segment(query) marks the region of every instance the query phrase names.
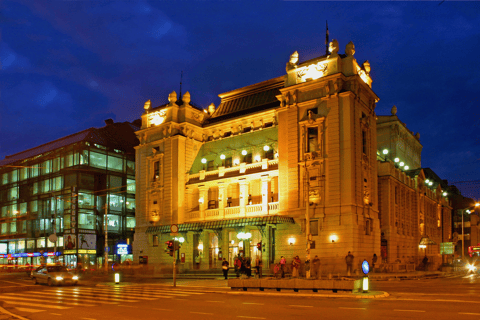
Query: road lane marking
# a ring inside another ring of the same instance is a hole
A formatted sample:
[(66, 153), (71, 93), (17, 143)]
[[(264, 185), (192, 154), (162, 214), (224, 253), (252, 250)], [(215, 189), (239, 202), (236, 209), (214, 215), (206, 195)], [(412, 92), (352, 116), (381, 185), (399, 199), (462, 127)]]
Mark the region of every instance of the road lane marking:
[(211, 302), (220, 303), (224, 303), (224, 301), (205, 301), (207, 302)]
[(118, 305), (122, 307), (135, 308), (140, 308), (138, 306), (134, 306), (124, 305)]
[(245, 302), (242, 304), (246, 304), (259, 305), (265, 305), (262, 303), (257, 303)]
[[(18, 300), (23, 301), (41, 302), (45, 303), (45, 300), (39, 299), (26, 298), (14, 296), (5, 296), (6, 294), (4, 296), (0, 297), (0, 300), (7, 300), (6, 303), (15, 304), (19, 304)], [(54, 303), (61, 304), (79, 306), (92, 307), (95, 305), (89, 304), (78, 303), (59, 301), (53, 301)], [(13, 302), (9, 302), (8, 300), (14, 300)]]
[[(74, 302), (81, 302), (96, 303), (100, 302), (97, 300), (104, 300), (104, 299), (92, 297), (96, 299), (89, 299), (82, 297), (70, 295), (66, 295), (57, 293), (55, 297), (51, 297), (51, 299), (55, 299), (62, 302), (70, 300)], [(24, 297), (25, 295), (26, 294), (14, 293), (6, 293), (6, 294), (15, 296)], [(113, 302), (106, 300), (108, 301), (103, 301), (100, 303), (107, 304), (116, 304), (120, 303), (121, 300), (117, 302)], [(51, 293), (46, 293), (44, 292), (40, 294), (47, 296), (51, 296), (53, 294)], [(127, 301), (125, 302), (129, 302), (131, 301)]]
[(152, 310), (168, 311), (174, 311), (172, 309), (168, 309), (156, 308), (152, 308)]
[(480, 313), (465, 313), (459, 312), (459, 314), (467, 315), (471, 315), (480, 316)]
[(312, 307), (314, 306), (300, 305), (290, 305), (288, 306), (295, 307), (304, 307), (307, 308)]
[(39, 307), (57, 309), (69, 309), (73, 307), (70, 307), (56, 306), (45, 304), (39, 304), (24, 302), (20, 302), (17, 301), (13, 302), (7, 302), (5, 303), (17, 305), (21, 305), (35, 307)]
[(394, 309), (394, 311), (403, 312), (427, 312), (424, 310), (408, 310)]
[(62, 314), (52, 313), (50, 313), (51, 315), (62, 316)]
[(83, 318), (81, 319), (90, 320), (97, 320), (94, 318)]
[(0, 305), (0, 313), (4, 314), (8, 314), (8, 315), (12, 316), (21, 320), (28, 320), (28, 319), (18, 315), (12, 313), (8, 311), (2, 307)]
[(22, 312), (34, 313), (39, 312), (43, 312), (46, 310), (35, 309), (19, 307), (16, 307), (16, 309)]
[(236, 317), (243, 318), (258, 319), (265, 319), (267, 318), (261, 317), (246, 316), (238, 316)]
[[(84, 296), (88, 296), (87, 298), (91, 299), (90, 298), (94, 299), (94, 302), (98, 302), (101, 301), (101, 303), (111, 304), (115, 304), (121, 302), (139, 302), (136, 300), (127, 300), (119, 298), (99, 297), (99, 295), (98, 294), (88, 293), (65, 293), (57, 292), (37, 291), (27, 291), (31, 293), (36, 293), (47, 296), (55, 296), (63, 298), (66, 296), (68, 300), (68, 297), (83, 298)], [(108, 302), (104, 302), (101, 300), (104, 300)], [(111, 302), (114, 301), (116, 302)]]
[(366, 308), (362, 308), (350, 307), (338, 307), (341, 309), (355, 309), (362, 310), (366, 310)]
[[(401, 298), (396, 299), (399, 301), (401, 300), (404, 301), (419, 301), (434, 302), (438, 302), (438, 300), (436, 299), (415, 299)], [(469, 303), (480, 304), (480, 301), (474, 301), (456, 300), (442, 300), (442, 302), (446, 302), (465, 303)]]
[(200, 314), (209, 315), (213, 315), (213, 313), (209, 313), (199, 312), (191, 312), (189, 313)]

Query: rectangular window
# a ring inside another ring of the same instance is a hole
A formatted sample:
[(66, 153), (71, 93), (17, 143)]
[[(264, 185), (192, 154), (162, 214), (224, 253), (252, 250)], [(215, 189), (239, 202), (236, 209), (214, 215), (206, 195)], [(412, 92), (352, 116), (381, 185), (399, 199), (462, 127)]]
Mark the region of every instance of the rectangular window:
[(228, 168), (232, 167), (232, 157), (228, 157), (230, 158), (226, 158), (225, 161), (225, 167)]
[(207, 162), (207, 171), (211, 171), (214, 170), (214, 160), (211, 160)]
[(32, 188), (32, 194), (34, 195), (38, 194), (38, 189), (39, 191), (38, 186), (38, 182), (34, 182)]
[(27, 214), (27, 204), (25, 201), (24, 203), (20, 203), (20, 215), (22, 216)]
[(124, 199), (123, 201), (123, 197), (124, 196), (111, 194), (110, 196), (109, 194), (109, 209), (115, 211), (122, 211), (123, 205)]
[(160, 244), (159, 243), (158, 235), (153, 235), (153, 246), (156, 247)]
[(20, 171), (20, 175), (19, 179), (20, 181), (25, 180), (28, 178), (28, 168), (21, 168)]
[(122, 172), (123, 170), (123, 160), (124, 159), (111, 156), (108, 156), (108, 169)]
[(7, 198), (9, 201), (18, 199), (18, 187), (14, 187), (9, 189), (8, 190)]
[(160, 163), (159, 161), (155, 161), (154, 163), (153, 170), (154, 171), (153, 174), (153, 181), (157, 181), (159, 179), (160, 169)]
[(46, 193), (50, 192), (50, 179), (49, 179), (42, 181), (42, 193)]
[(38, 164), (34, 164), (30, 169), (30, 176), (33, 177), (37, 177), (39, 174), (39, 168), (42, 165)]
[(68, 154), (64, 156), (64, 161), (65, 167), (69, 167), (73, 166), (73, 154), (74, 153), (70, 152)]
[(38, 211), (38, 204), (37, 200), (35, 200), (30, 202), (30, 213), (32, 214), (36, 214)]
[(307, 140), (308, 138), (307, 145), (307, 152), (311, 152), (318, 151), (318, 128), (308, 128), (308, 135)]
[(127, 174), (129, 174), (134, 175), (135, 173), (135, 161), (133, 161), (127, 160), (126, 163)]
[(52, 160), (52, 172), (58, 172), (61, 168), (60, 166), (61, 162), (59, 157), (56, 157), (56, 158)]
[(27, 249), (35, 249), (35, 240), (27, 240)]
[(8, 241), (9, 253), (16, 253), (16, 242), (14, 241), (10, 241), (9, 243)]
[(135, 194), (136, 190), (136, 187), (135, 180), (129, 179), (127, 179), (127, 193)]
[(45, 248), (45, 238), (39, 238), (41, 239), (37, 239), (37, 248)]
[(84, 193), (78, 193), (78, 207), (81, 208), (91, 209), (94, 205), (94, 197), (92, 194)]
[(1, 226), (1, 233), (2, 235), (6, 235), (8, 233), (7, 228), (8, 230), (8, 223), (2, 223), (0, 224)]
[(18, 180), (18, 170), (13, 170), (11, 174), (12, 174), (12, 177), (11, 182), (17, 182)]
[(42, 174), (47, 174), (51, 173), (52, 166), (51, 164), (51, 160), (47, 160), (43, 162), (42, 167)]
[(79, 213), (78, 216), (78, 227), (84, 229), (91, 229), (89, 230), (95, 229), (96, 217), (93, 213)]
[(62, 189), (63, 187), (63, 181), (62, 176), (58, 177), (57, 177), (53, 179), (52, 180), (54, 185), (53, 186), (53, 190), (57, 191)]
[(136, 207), (135, 199), (133, 198), (127, 198), (126, 205), (126, 209), (129, 211), (134, 211)]
[(4, 173), (2, 176), (2, 184), (8, 184), (9, 180), (8, 177), (8, 173)]
[(106, 167), (106, 155), (95, 152), (90, 152), (90, 164), (91, 166), (100, 168), (105, 169)]
[(136, 224), (136, 222), (135, 217), (127, 217), (126, 220), (126, 224), (127, 224), (126, 228), (130, 228), (131, 229), (135, 228)]
[(366, 131), (362, 131), (362, 148), (363, 154), (367, 154), (367, 136)]
[(88, 150), (82, 150), (81, 152), (80, 150), (79, 157), (79, 161), (80, 165), (88, 165)]
[(108, 231), (119, 231), (121, 226), (120, 221), (121, 221), (119, 216), (117, 215), (108, 214)]
[(10, 234), (15, 234), (17, 231), (17, 223), (15, 222), (11, 222), (10, 225)]
[(244, 156), (244, 162), (247, 163), (252, 163), (252, 154), (250, 153)]
[(314, 220), (310, 221), (310, 232), (312, 236), (318, 236), (318, 220)]

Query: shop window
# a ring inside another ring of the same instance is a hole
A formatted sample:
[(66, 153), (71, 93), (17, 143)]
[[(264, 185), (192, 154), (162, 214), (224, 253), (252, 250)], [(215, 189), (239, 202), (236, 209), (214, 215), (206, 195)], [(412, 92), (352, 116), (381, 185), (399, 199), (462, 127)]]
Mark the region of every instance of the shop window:
[(10, 225), (10, 234), (15, 234), (17, 231), (17, 223), (15, 222), (11, 222)]
[(104, 169), (106, 168), (106, 161), (107, 157), (105, 154), (101, 154), (96, 152), (90, 152), (90, 164), (92, 167), (96, 167)]
[(92, 213), (79, 213), (78, 216), (78, 227), (84, 229), (95, 229), (96, 220), (96, 216)]
[(18, 222), (18, 231), (23, 234), (27, 232), (26, 227), (26, 220), (25, 220)]
[(318, 128), (308, 128), (307, 147), (307, 152), (313, 152), (318, 151)]
[(42, 231), (51, 231), (51, 223), (50, 219), (40, 219), (39, 222), (39, 229)]
[(136, 187), (135, 180), (129, 179), (127, 179), (127, 193), (135, 194), (136, 190)]
[(37, 239), (37, 248), (45, 248), (45, 238), (39, 238), (41, 239)]
[(110, 196), (109, 194), (109, 209), (115, 211), (122, 211), (123, 205), (124, 199), (123, 201), (123, 197), (124, 196), (111, 194)]
[(135, 199), (133, 198), (127, 198), (126, 203), (126, 209), (129, 211), (134, 211), (136, 207)]
[(27, 240), (27, 249), (35, 249), (35, 240)]
[(126, 228), (128, 228), (132, 229), (136, 227), (136, 221), (135, 217), (128, 217), (127, 215), (126, 220)]
[(124, 159), (111, 156), (108, 156), (108, 169), (112, 170), (117, 171), (123, 172), (123, 160)]
[(127, 160), (126, 163), (127, 174), (129, 174), (134, 175), (135, 173), (135, 162), (133, 161)]
[(153, 240), (152, 238), (153, 242), (153, 246), (156, 247), (160, 244), (159, 243), (158, 235), (153, 235)]
[(30, 206), (30, 213), (32, 214), (36, 214), (38, 211), (38, 201), (36, 200), (29, 202)]
[(9, 253), (17, 253), (16, 242), (14, 241), (9, 241), (8, 243)]
[(318, 220), (311, 220), (310, 223), (310, 232), (312, 236), (318, 236), (318, 231), (319, 229), (318, 224)]

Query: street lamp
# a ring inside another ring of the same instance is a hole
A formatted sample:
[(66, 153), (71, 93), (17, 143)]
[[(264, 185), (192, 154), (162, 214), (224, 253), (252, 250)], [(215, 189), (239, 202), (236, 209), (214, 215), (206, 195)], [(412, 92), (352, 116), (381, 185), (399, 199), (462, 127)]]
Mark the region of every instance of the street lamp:
[[(475, 210), (475, 208), (480, 206), (480, 203), (475, 203), (474, 207), (471, 207), (463, 209), (461, 212), (462, 218), (462, 262), (464, 258), (464, 245), (465, 247), (464, 241), (465, 243), (464, 234), (464, 215), (463, 210), (465, 210), (466, 213), (469, 214), (473, 213)], [(472, 211), (471, 209), (472, 208)]]

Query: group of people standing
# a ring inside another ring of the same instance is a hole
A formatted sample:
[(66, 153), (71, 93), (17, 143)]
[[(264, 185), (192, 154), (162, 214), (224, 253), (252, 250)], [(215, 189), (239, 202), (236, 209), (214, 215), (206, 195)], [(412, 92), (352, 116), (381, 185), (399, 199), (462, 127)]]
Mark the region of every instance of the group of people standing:
[[(305, 269), (306, 271), (310, 271), (310, 277), (318, 279), (321, 277), (321, 273), (320, 269), (321, 263), (317, 255), (311, 262), (311, 270), (309, 261), (306, 262)], [(287, 262), (285, 257), (281, 256), (279, 263), (275, 264), (274, 269), (273, 269), (275, 277), (285, 278), (285, 274), (287, 271)], [(292, 259), (291, 265), (291, 269), (292, 277), (296, 278), (300, 277), (300, 272), (302, 263), (298, 255)]]
[[(252, 262), (250, 257), (243, 257), (239, 255), (235, 257), (234, 262), (234, 268), (237, 279), (243, 274), (250, 278), (252, 275)], [(260, 278), (262, 277), (262, 260), (257, 256), (255, 260), (255, 264), (253, 267), (256, 271), (256, 275)], [(228, 275), (229, 265), (228, 261), (224, 257), (222, 264), (222, 268), (223, 274), (225, 279), (228, 279)]]

